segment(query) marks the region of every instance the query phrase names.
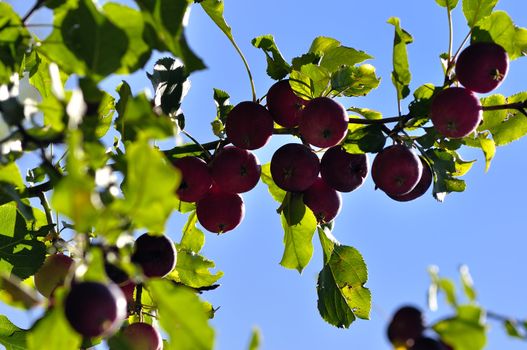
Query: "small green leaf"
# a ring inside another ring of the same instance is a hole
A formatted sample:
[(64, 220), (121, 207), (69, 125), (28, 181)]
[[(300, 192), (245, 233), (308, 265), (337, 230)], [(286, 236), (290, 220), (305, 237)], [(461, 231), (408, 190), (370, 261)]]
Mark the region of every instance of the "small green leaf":
[(398, 98), (400, 100), (404, 99), (410, 93), (409, 86), (411, 79), (411, 74), (409, 67), (407, 49), (407, 45), (413, 42), (412, 36), (401, 27), (399, 18), (395, 17), (391, 17), (388, 21), (388, 23), (394, 25), (395, 29), (395, 33), (393, 51), (393, 62), (392, 81), (396, 89)]
[(450, 10), (454, 9), (458, 4), (458, 1), (460, 0), (436, 0), (436, 2), (437, 4)]
[(474, 288), (473, 281), (469, 271), (468, 266), (464, 265), (462, 265), (459, 270), (464, 292), (468, 299), (472, 302), (476, 300), (476, 298), (477, 294), (475, 289)]
[(291, 66), (286, 62), (279, 50), (276, 44), (272, 35), (263, 35), (253, 39), (251, 42), (254, 47), (262, 49), (266, 56), (267, 66), (266, 72), (272, 79), (279, 80), (285, 78), (289, 74), (291, 70)]
[(329, 71), (326, 68), (312, 64), (306, 64), (301, 67), (299, 71), (292, 71), (290, 77), (290, 84), (292, 88), (296, 93), (305, 98), (316, 97), (322, 96), (330, 85), (331, 76)]
[(7, 2), (0, 2), (0, 81), (0, 85), (9, 83), (11, 78), (12, 74), (18, 72), (23, 58), (26, 51), (30, 45), (31, 36), (29, 32), (23, 24), (21, 19), (19, 16)]
[(0, 314), (0, 343), (8, 350), (26, 350), (27, 348), (26, 337), (27, 339), (27, 330), (22, 329), (13, 324), (6, 316)]
[(362, 116), (367, 119), (372, 120), (377, 120), (382, 119), (382, 113), (378, 111), (366, 108), (352, 107), (350, 107), (346, 110), (353, 112), (354, 112)]
[(494, 140), (488, 137), (489, 132), (479, 133), (477, 138), (473, 139), (467, 138), (464, 141), (467, 146), (479, 148), (482, 150), (484, 155), (486, 164), (485, 167), (485, 173), (490, 169), (491, 162), (494, 157), (496, 153), (496, 145)]
[[(481, 124), (477, 128), (478, 131), (491, 130), (500, 125), (507, 117), (508, 112), (507, 109), (501, 109), (497, 110), (487, 110), (483, 111), (483, 120)], [(501, 105), (506, 104), (506, 100), (505, 96), (499, 94), (495, 94), (481, 99), (482, 106), (490, 106)]]
[(281, 216), (281, 220), (284, 231), (284, 239), (285, 249), (280, 264), (287, 268), (296, 269), (301, 273), (310, 261), (313, 254), (313, 246), (312, 239), (317, 226), (317, 221), (315, 216), (310, 209), (305, 206), (301, 194), (294, 193), (290, 193), (285, 197)]
[(182, 283), (187, 286), (194, 288), (198, 288), (211, 286), (219, 280), (223, 276), (223, 272), (219, 271), (215, 273), (211, 273), (210, 269), (214, 269), (215, 265), (213, 261), (209, 260), (198, 254), (192, 251), (185, 250), (178, 247), (177, 261), (175, 270), (171, 274), (177, 281)]
[(444, 278), (440, 278), (437, 282), (438, 286), (445, 294), (447, 302), (452, 306), (456, 306), (458, 303), (457, 304), (456, 290), (454, 282), (452, 280)]
[[(512, 109), (507, 110), (507, 119), (490, 129), (490, 131), (497, 146), (502, 146), (519, 139), (527, 134), (527, 117), (519, 111)], [(527, 100), (527, 92), (523, 92), (507, 98), (507, 103), (513, 103)]]
[(462, 8), (469, 27), (474, 27), (479, 20), (491, 14), (498, 0), (463, 0)]
[(339, 46), (331, 48), (325, 51), (319, 64), (331, 73), (337, 71), (340, 67), (345, 66), (351, 67), (358, 63), (362, 62), (369, 59), (374, 58), (362, 51), (357, 50), (350, 47), (343, 46)]
[(201, 250), (204, 244), (205, 240), (204, 233), (200, 229), (196, 227), (197, 219), (196, 211), (192, 211), (189, 215), (188, 219), (183, 228), (183, 235), (181, 241), (178, 246), (178, 248), (189, 251), (197, 253)]
[(261, 166), (261, 178), (264, 183), (268, 186), (268, 190), (271, 195), (275, 201), (279, 203), (283, 202), (286, 195), (286, 191), (283, 190), (277, 186), (272, 178), (270, 171), (270, 163), (266, 163)]
[(261, 337), (261, 332), (258, 328), (254, 327), (252, 332), (250, 342), (248, 348), (248, 350), (259, 350), (261, 345), (261, 341), (262, 335)]
[(506, 331), (508, 335), (512, 337), (521, 339), (525, 339), (526, 337), (525, 335), (521, 333), (520, 329), (516, 321), (515, 320), (511, 320), (507, 319), (509, 320), (505, 320), (503, 324)]
[(368, 153), (366, 152), (376, 153), (383, 149), (386, 141), (386, 138), (380, 125), (371, 125), (349, 124), (349, 131), (344, 141), (343, 146), (348, 153)]
[(331, 76), (331, 87), (336, 96), (365, 96), (372, 90), (378, 87), (381, 79), (376, 76), (375, 67), (369, 64), (365, 64), (357, 67), (343, 66), (334, 72)]
[(309, 53), (320, 54), (318, 55), (322, 56), (327, 52), (332, 49), (342, 46), (341, 45), (340, 41), (337, 40), (333, 38), (320, 36), (321, 37), (316, 37), (313, 41), (308, 52)]
[(209, 318), (204, 305), (199, 299), (197, 295), (187, 288), (183, 287), (174, 286), (170, 281), (158, 279), (151, 279), (146, 285), (157, 305), (159, 316), (159, 322), (170, 338), (165, 349), (170, 350), (185, 350), (189, 349), (202, 350), (212, 350), (214, 343), (214, 332), (212, 328), (208, 323)]
[(455, 151), (451, 151), (443, 149), (431, 149), (426, 152), (427, 156), (430, 161), (435, 175), (434, 182), (434, 197), (439, 201), (443, 201), (448, 193), (453, 192), (463, 192), (467, 186), (463, 180), (454, 177), (464, 173), (470, 169), (471, 162), (467, 163), (461, 159), (459, 155)]
[(455, 349), (458, 350), (482, 350), (486, 344), (486, 329), (483, 323), (483, 310), (476, 306), (468, 305), (458, 307), (458, 314), (454, 317), (442, 320), (433, 325), (433, 329), (439, 334), (440, 338)]

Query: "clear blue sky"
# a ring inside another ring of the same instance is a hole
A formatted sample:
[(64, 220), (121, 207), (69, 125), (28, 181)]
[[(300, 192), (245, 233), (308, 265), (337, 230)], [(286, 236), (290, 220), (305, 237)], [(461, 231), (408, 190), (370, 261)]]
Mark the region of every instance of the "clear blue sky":
[[(464, 263), (470, 267), (481, 304), (491, 311), (527, 319), (527, 284), (525, 277), (524, 259), (527, 240), (525, 233), (525, 185), (527, 140), (521, 140), (499, 150), (489, 172), (485, 173), (482, 155), (472, 149), (461, 152), (466, 159), (479, 159), (466, 177), (468, 187), (464, 193), (449, 195), (444, 203), (437, 203), (430, 194), (411, 203), (397, 203), (375, 189), (370, 177), (360, 189), (343, 196), (343, 208), (336, 222), (334, 234), (342, 243), (356, 247), (363, 254), (369, 270), (368, 286), (374, 295), (370, 321), (357, 321), (347, 330), (337, 329), (322, 321), (316, 306), (316, 277), (323, 265), (319, 243), (315, 240), (315, 255), (303, 274), (282, 268), (279, 263), (283, 249), (281, 222), (275, 212), (277, 205), (268, 194), (264, 183), (244, 196), (247, 216), (238, 229), (223, 236), (208, 234), (204, 252), (225, 273), (218, 290), (204, 294), (204, 298), (221, 308), (212, 322), (216, 329), (216, 348), (222, 350), (246, 349), (252, 326), (258, 326), (263, 334), (263, 349), (272, 350), (344, 348), (371, 350), (391, 349), (384, 334), (388, 319), (395, 309), (403, 304), (412, 303), (425, 308), (429, 280), (426, 270), (430, 264), (438, 265), (443, 275), (458, 280), (457, 267)], [(258, 96), (263, 96), (273, 82), (266, 74), (264, 54), (250, 45), (251, 38), (263, 34), (273, 34), (284, 56), (289, 59), (306, 51), (314, 37), (322, 35), (334, 37), (346, 45), (365, 51), (375, 57), (371, 62), (383, 80), (380, 87), (365, 98), (342, 101), (347, 106), (360, 106), (380, 110), (386, 117), (397, 114), (395, 92), (390, 81), (393, 27), (385, 22), (391, 16), (401, 17), (402, 26), (414, 36), (414, 43), (409, 46), (409, 57), (413, 77), (411, 90), (426, 82), (441, 84), (442, 76), (438, 55), (447, 50), (448, 34), (446, 12), (431, 0), (374, 0), (364, 1), (342, 0), (313, 1), (307, 0), (268, 0), (264, 2), (237, 0), (225, 0), (225, 16), (253, 71)], [(230, 92), (232, 104), (251, 98), (250, 87), (242, 64), (227, 40), (198, 6), (193, 6), (187, 35), (191, 46), (203, 59), (210, 69), (191, 75), (192, 87), (183, 104), (188, 131), (203, 142), (213, 140), (210, 123), (215, 114), (212, 87)], [(527, 89), (527, 58), (512, 62), (507, 79), (496, 92), (507, 96)], [(525, 350), (525, 343), (507, 338), (500, 324), (491, 322), (487, 349)], [(519, 26), (527, 27), (527, 2), (520, 0), (501, 0), (496, 7), (508, 12)], [(270, 145), (256, 152), (262, 163), (268, 162), (276, 149), (289, 139), (284, 136), (274, 136)], [(455, 44), (459, 45), (468, 31), (460, 9), (455, 9)], [(166, 231), (175, 240), (179, 240), (184, 216), (175, 214)], [(143, 71), (126, 78), (136, 91), (151, 87)], [(427, 320), (433, 321), (452, 311), (442, 302), (438, 313), (426, 312)], [(32, 315), (11, 313), (22, 325), (32, 319)], [(111, 91), (122, 77), (105, 81), (105, 86)], [(25, 10), (32, 1), (8, 1)], [(41, 23), (45, 14), (35, 16), (34, 23)]]

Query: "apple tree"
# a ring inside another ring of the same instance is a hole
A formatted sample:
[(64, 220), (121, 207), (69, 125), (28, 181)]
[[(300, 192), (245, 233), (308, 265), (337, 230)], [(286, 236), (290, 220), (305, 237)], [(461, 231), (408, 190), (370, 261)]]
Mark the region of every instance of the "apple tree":
[[(133, 8), (118, 2), (105, 2), (102, 6), (91, 0), (37, 0), (27, 13), (17, 13), (10, 4), (0, 1), (0, 241), (0, 297), (3, 303), (28, 310), (41, 309), (42, 314), (29, 329), (18, 328), (6, 315), (0, 316), (0, 343), (9, 349), (80, 349), (103, 343), (112, 349), (213, 349), (215, 332), (209, 321), (218, 310), (206, 298), (217, 289), (223, 272), (211, 272), (216, 264), (202, 254), (206, 231), (222, 235), (237, 229), (247, 209), (242, 196), (262, 181), (277, 204), (277, 212), (268, 214), (283, 225), (284, 246), (280, 266), (302, 272), (310, 262), (317, 237), (324, 257), (316, 283), (319, 316), (333, 327), (348, 328), (358, 319), (369, 320), (372, 304), (366, 262), (357, 248), (340, 243), (331, 231), (341, 212), (342, 194), (358, 190), (370, 174), (376, 188), (397, 202), (413, 201), (429, 193), (441, 203), (449, 193), (465, 191), (464, 175), (470, 171), (473, 163), (462, 158), (460, 151), (468, 147), (481, 149), (487, 170), (498, 148), (527, 135), (527, 91), (508, 96), (490, 93), (508, 77), (510, 62), (527, 54), (527, 29), (516, 26), (508, 13), (495, 10), (496, 0), (435, 0), (447, 15), (452, 29), (452, 14), (457, 11), (465, 16), (468, 34), (459, 47), (454, 47), (452, 30), (448, 50), (440, 55), (444, 79), (410, 90), (411, 75), (407, 47), (414, 40), (396, 16), (387, 19), (393, 30), (391, 81), (397, 94), (398, 115), (386, 116), (373, 108), (356, 107), (355, 101), (378, 87), (381, 81), (369, 54), (325, 35), (314, 38), (309, 49), (288, 60), (281, 53), (273, 35), (257, 36), (251, 43), (265, 55), (267, 75), (275, 82), (263, 96), (257, 95), (252, 72), (224, 17), (223, 0), (136, 0)], [(467, 302), (458, 300), (453, 281), (430, 269), (429, 307), (437, 308), (437, 293), (445, 294), (453, 315), (427, 326), (418, 307), (408, 305), (395, 310), (386, 330), (393, 347), (415, 350), (434, 349), (477, 350), (485, 348), (488, 316), (502, 322), (510, 336), (527, 339), (527, 322), (489, 312), (476, 302), (476, 294), (467, 268), (459, 270)], [(217, 88), (212, 93), (217, 112), (209, 120), (214, 139), (200, 142), (186, 130), (187, 119), (181, 106), (193, 73), (206, 68), (205, 63), (192, 49), (185, 34), (186, 15), (191, 7), (206, 13), (233, 46), (248, 74), (248, 98), (231, 105), (229, 93)], [(156, 95), (136, 93), (125, 79), (110, 92), (101, 88), (101, 81), (115, 74), (126, 75), (145, 69)], [(262, 164), (254, 152), (279, 135), (294, 136), (275, 151), (269, 162)], [(45, 7), (53, 13), (47, 36), (40, 38), (29, 18)], [(178, 241), (164, 231), (171, 215), (181, 215), (187, 218)], [(150, 67), (148, 62), (155, 50), (166, 55)], [(250, 349), (259, 348), (259, 333), (253, 333)]]

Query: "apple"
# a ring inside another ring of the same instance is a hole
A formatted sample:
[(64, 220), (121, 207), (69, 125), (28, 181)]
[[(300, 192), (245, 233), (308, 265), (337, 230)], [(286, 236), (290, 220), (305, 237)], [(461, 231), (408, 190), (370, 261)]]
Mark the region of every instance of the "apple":
[(63, 254), (52, 254), (47, 257), (39, 270), (35, 273), (34, 278), (35, 287), (41, 294), (47, 298), (50, 298), (56, 288), (63, 285), (66, 278), (74, 264), (74, 260), (70, 257)]
[(299, 130), (300, 134), (306, 142), (314, 146), (324, 148), (335, 146), (341, 142), (347, 134), (349, 117), (344, 107), (339, 103), (330, 98), (324, 97), (319, 97), (310, 101), (304, 109), (301, 115), (299, 126)]
[(88, 281), (73, 284), (65, 299), (64, 307), (66, 318), (74, 329), (80, 334), (85, 337), (105, 337), (111, 335), (117, 331), (127, 315), (127, 302), (121, 290), (117, 285), (113, 284), (106, 285), (101, 283)]
[(416, 186), (420, 179), (422, 174), (422, 165), (418, 156), (410, 149), (403, 145), (397, 144), (385, 148), (377, 154), (373, 162), (371, 170), (372, 178), (376, 186), (390, 196), (398, 196), (403, 195), (409, 192)]
[(177, 257), (174, 244), (171, 239), (164, 235), (157, 236), (144, 233), (135, 241), (134, 250), (131, 257), (131, 261), (139, 265), (142, 269), (143, 274), (147, 277), (163, 277), (170, 273), (175, 268)]
[(368, 158), (366, 154), (354, 154), (348, 153), (345, 149), (340, 146), (334, 146), (327, 150), (322, 157), (320, 165), (320, 169), (321, 177), (325, 180), (328, 185), (341, 192), (350, 192), (361, 186), (364, 182), (369, 171)]
[(127, 343), (129, 350), (161, 350), (163, 347), (163, 343), (162, 338), (160, 332), (156, 328), (151, 325), (147, 323), (141, 322), (131, 324), (123, 329), (121, 338)]
[(447, 349), (444, 344), (439, 341), (435, 339), (423, 336), (416, 339), (415, 338), (414, 344), (408, 349), (411, 350), (447, 350)]
[(294, 92), (290, 85), (289, 80), (282, 80), (275, 83), (268, 91), (266, 99), (267, 101), (267, 106), (275, 122), (280, 125), (287, 128), (292, 128), (298, 126), (301, 116), (301, 114), (308, 101), (303, 99), (294, 93)]
[(247, 150), (232, 146), (226, 146), (217, 153), (210, 165), (212, 177), (215, 183), (222, 191), (236, 193), (241, 193), (246, 192), (254, 188), (260, 179), (261, 167), (258, 159), (254, 154)]
[(308, 147), (304, 145), (296, 143), (290, 143), (282, 146), (273, 154), (270, 164), (270, 171), (273, 179), (277, 186), (286, 191), (301, 192), (305, 190), (312, 185), (318, 175), (320, 166), (320, 162), (316, 154)]
[(182, 179), (179, 187), (176, 193), (178, 194), (180, 200), (187, 202), (195, 202), (202, 198), (208, 191), (212, 185), (212, 177), (206, 162), (200, 158), (193, 156), (187, 156), (175, 159), (172, 164), (180, 170)]
[(441, 91), (433, 98), (430, 111), (431, 119), (435, 129), (445, 137), (454, 138), (462, 138), (470, 134), (475, 130), (482, 120), (482, 107), (479, 99), (474, 93), (467, 89), (460, 87), (451, 87)]
[(266, 108), (255, 102), (249, 101), (245, 101), (236, 105), (229, 113), (226, 118), (225, 131), (229, 142), (238, 147), (245, 149), (253, 150), (263, 147), (269, 140), (273, 133), (274, 122), (271, 114)]
[(413, 306), (404, 306), (397, 310), (389, 324), (387, 331), (388, 338), (393, 345), (398, 346), (407, 346), (412, 344), (414, 340), (421, 336), (425, 328), (422, 312), (417, 308)]
[(214, 185), (210, 192), (196, 204), (196, 212), (198, 220), (202, 226), (210, 232), (219, 233), (225, 233), (232, 230), (238, 226), (244, 217), (245, 210), (243, 201), (241, 196), (235, 193), (225, 192)]
[(305, 205), (312, 210), (319, 223), (327, 223), (332, 221), (338, 214), (340, 210), (342, 201), (340, 193), (326, 183), (322, 178), (318, 177), (310, 187), (303, 192), (303, 200)]
[(419, 181), (415, 187), (409, 192), (405, 194), (396, 196), (394, 195), (389, 197), (397, 201), (404, 202), (413, 200), (420, 197), (425, 194), (431, 185), (433, 178), (433, 174), (431, 169), (427, 162), (421, 156), (420, 158), (423, 169), (421, 177)]
[(507, 53), (502, 46), (492, 42), (476, 42), (464, 49), (459, 56), (457, 60), (455, 70), (458, 81), (466, 88), (472, 91), (480, 93), (487, 93), (498, 87), (503, 81), (507, 74), (509, 66), (509, 58)]

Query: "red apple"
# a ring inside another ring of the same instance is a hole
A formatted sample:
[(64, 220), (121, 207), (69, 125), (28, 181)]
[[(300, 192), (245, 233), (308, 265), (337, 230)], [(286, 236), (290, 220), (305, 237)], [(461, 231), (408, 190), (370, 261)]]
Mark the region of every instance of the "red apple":
[(319, 223), (327, 223), (332, 221), (339, 213), (341, 206), (341, 194), (328, 185), (322, 178), (318, 177), (310, 187), (303, 192), (303, 200), (305, 205), (312, 210)]
[(219, 233), (225, 233), (237, 227), (243, 219), (245, 210), (243, 201), (241, 196), (235, 193), (225, 192), (215, 186), (214, 185), (210, 192), (196, 204), (196, 212), (198, 220), (202, 226), (210, 232)]
[(77, 284), (73, 284), (65, 300), (64, 308), (66, 317), (73, 328), (80, 334), (85, 337), (106, 337), (116, 332), (125, 318), (127, 313), (127, 302), (120, 288), (114, 284), (107, 285), (97, 282), (82, 282)]
[(46, 258), (43, 264), (34, 276), (34, 281), (36, 289), (45, 297), (50, 298), (56, 288), (64, 284), (65, 279), (70, 271), (75, 261), (71, 257), (61, 254), (53, 254)]
[(127, 344), (130, 350), (160, 350), (163, 348), (163, 344), (161, 335), (158, 330), (151, 325), (143, 322), (139, 322), (128, 325), (122, 332), (122, 338)]
[(397, 310), (389, 324), (387, 331), (388, 338), (393, 345), (400, 346), (407, 346), (412, 344), (414, 340), (422, 336), (425, 328), (422, 313), (418, 308), (411, 306), (404, 306)]
[(270, 164), (270, 171), (273, 179), (277, 186), (286, 191), (299, 192), (303, 191), (313, 184), (319, 173), (320, 162), (316, 154), (308, 147), (301, 144), (293, 143), (282, 145), (273, 155)]
[(389, 195), (394, 196), (399, 196), (408, 193), (416, 186), (420, 179), (422, 174), (422, 164), (417, 155), (411, 150), (405, 146), (397, 144), (392, 146), (387, 147), (377, 154), (372, 165), (372, 178), (376, 186)]
[(425, 194), (431, 185), (433, 178), (433, 174), (431, 169), (427, 162), (421, 157), (420, 158), (423, 169), (423, 171), (420, 179), (416, 186), (411, 191), (406, 194), (401, 195), (397, 196), (389, 196), (394, 200), (402, 202), (410, 201), (420, 197)]
[(368, 158), (366, 154), (353, 154), (346, 152), (346, 150), (340, 146), (334, 146), (326, 151), (322, 157), (320, 165), (320, 170), (321, 176), (326, 182), (329, 185), (339, 192), (350, 192), (361, 186), (364, 182), (367, 176), (369, 169)]
[(260, 179), (261, 167), (258, 159), (254, 154), (247, 150), (232, 146), (225, 147), (216, 154), (211, 164), (211, 174), (216, 185), (224, 192), (241, 193), (246, 192), (254, 188)]
[(492, 91), (500, 85), (507, 75), (509, 64), (509, 60), (508, 55), (504, 48), (497, 44), (492, 42), (476, 42), (464, 49), (459, 56), (457, 60), (455, 70), (457, 78), (464, 87), (472, 91), (480, 93), (486, 93)]
[(327, 97), (319, 97), (310, 101), (304, 109), (301, 116), (299, 127), (300, 134), (306, 142), (312, 145), (323, 148), (331, 147), (340, 143), (347, 134), (349, 117), (344, 107), (339, 103)]
[(290, 85), (289, 80), (282, 80), (275, 83), (269, 90), (266, 98), (267, 102), (267, 106), (275, 122), (280, 125), (287, 128), (292, 128), (298, 126), (303, 108), (304, 108), (308, 101), (303, 99), (294, 93)]
[(173, 162), (174, 166), (180, 170), (182, 178), (180, 185), (177, 191), (177, 194), (182, 201), (189, 202), (195, 202), (202, 198), (208, 191), (212, 185), (212, 178), (208, 167), (205, 161), (200, 158), (193, 156), (187, 156), (175, 159)]
[(134, 244), (134, 250), (130, 260), (139, 265), (142, 269), (143, 274), (148, 277), (163, 277), (170, 273), (175, 268), (177, 257), (175, 247), (171, 239), (164, 235), (157, 236), (146, 233), (138, 237)]
[(269, 140), (273, 133), (274, 122), (270, 112), (264, 107), (257, 103), (249, 101), (244, 101), (235, 106), (229, 113), (226, 119), (225, 131), (229, 142), (240, 148), (252, 150), (263, 147)]
[(435, 339), (423, 336), (416, 339), (415, 338), (414, 344), (408, 349), (411, 350), (447, 350), (447, 349), (444, 344), (443, 344), (439, 341)]
[(462, 138), (472, 133), (477, 127), (482, 119), (482, 107), (480, 101), (474, 93), (467, 89), (460, 87), (451, 87), (439, 92), (433, 99), (431, 106), (431, 120), (436, 130), (443, 135), (450, 138)]

